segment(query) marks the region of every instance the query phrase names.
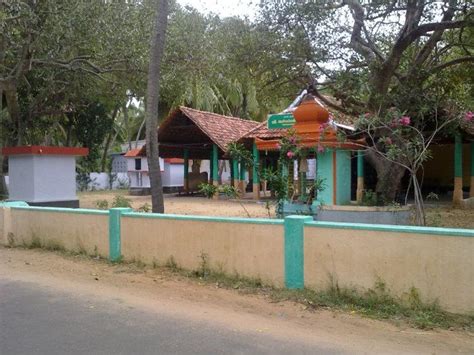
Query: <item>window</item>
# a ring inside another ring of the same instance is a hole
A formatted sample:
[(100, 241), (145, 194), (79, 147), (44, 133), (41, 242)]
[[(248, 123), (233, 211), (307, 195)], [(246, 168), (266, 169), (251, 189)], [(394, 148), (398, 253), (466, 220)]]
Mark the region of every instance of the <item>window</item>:
[(141, 158), (139, 159), (135, 159), (135, 170), (141, 170)]

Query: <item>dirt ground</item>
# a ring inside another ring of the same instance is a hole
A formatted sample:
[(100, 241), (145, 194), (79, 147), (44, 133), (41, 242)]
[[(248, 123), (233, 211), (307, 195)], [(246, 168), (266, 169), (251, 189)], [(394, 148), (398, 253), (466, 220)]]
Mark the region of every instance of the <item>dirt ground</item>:
[[(170, 214), (195, 215), (222, 216), (226, 217), (248, 217), (246, 209), (252, 218), (269, 218), (269, 211), (271, 217), (274, 218), (275, 206), (271, 205), (267, 211), (265, 202), (255, 202), (251, 200), (244, 200), (242, 203), (245, 208), (245, 210), (239, 202), (232, 200), (225, 199), (219, 200), (212, 200), (199, 196), (180, 196), (173, 194), (167, 194), (165, 197), (165, 213)], [(97, 208), (97, 201), (102, 200), (107, 200), (110, 207), (116, 195), (121, 195), (130, 200), (133, 208), (137, 209), (146, 204), (151, 205), (151, 196), (130, 196), (126, 190), (117, 190), (115, 191), (98, 191), (79, 193), (80, 205), (81, 208)]]
[(32, 250), (0, 248), (0, 278), (29, 282), (48, 289), (69, 292), (85, 297), (104, 300), (119, 300), (131, 307), (137, 307), (154, 313), (166, 312), (191, 320), (206, 320), (232, 331), (260, 333), (307, 342), (332, 344), (353, 353), (419, 353), (434, 354), (457, 353), (474, 353), (474, 334), (461, 331), (431, 330), (427, 331), (399, 326), (386, 322), (363, 318), (356, 314), (351, 314), (322, 309), (315, 311), (306, 310), (303, 306), (289, 302), (272, 303), (265, 296), (241, 294), (236, 290), (225, 290), (216, 285), (202, 283), (197, 279), (191, 279), (172, 273), (165, 269), (143, 269), (123, 264), (113, 265), (101, 260), (92, 259), (82, 256), (72, 256), (39, 250)]
[[(210, 200), (206, 198), (198, 196), (180, 196), (169, 194), (165, 196), (165, 212), (171, 214), (199, 215), (238, 217), (248, 217), (246, 209), (252, 218), (275, 218), (275, 206), (272, 204), (266, 208), (267, 203), (264, 201), (255, 202), (250, 199), (242, 201), (245, 210), (241, 204), (233, 200)], [(455, 209), (446, 204), (441, 204), (438, 206), (431, 206), (427, 208), (427, 225), (437, 227), (445, 227), (474, 229), (474, 210), (469, 210)], [(131, 200), (132, 208), (137, 209), (146, 204), (151, 205), (151, 201), (150, 196), (129, 196), (127, 190), (118, 190), (114, 191), (98, 191), (79, 193), (80, 202), (81, 208), (97, 208), (97, 201), (102, 200), (107, 200), (110, 207), (113, 200), (116, 195), (121, 195)]]

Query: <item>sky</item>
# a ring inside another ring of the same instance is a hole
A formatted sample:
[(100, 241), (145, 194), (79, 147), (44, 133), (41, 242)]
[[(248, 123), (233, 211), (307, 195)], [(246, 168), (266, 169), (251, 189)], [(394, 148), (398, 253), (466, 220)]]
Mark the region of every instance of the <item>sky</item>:
[(195, 8), (201, 12), (206, 13), (212, 12), (217, 14), (221, 17), (236, 16), (242, 16), (240, 17), (248, 16), (249, 18), (253, 18), (256, 12), (257, 6), (260, 0), (177, 0), (177, 2), (183, 6), (189, 5)]

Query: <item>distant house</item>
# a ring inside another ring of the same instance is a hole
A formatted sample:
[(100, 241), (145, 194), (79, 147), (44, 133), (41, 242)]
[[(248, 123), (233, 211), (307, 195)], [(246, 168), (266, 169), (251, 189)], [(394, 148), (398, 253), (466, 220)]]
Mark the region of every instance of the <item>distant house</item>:
[(124, 155), (126, 154), (123, 152), (115, 152), (109, 154), (110, 158), (112, 162), (111, 172), (114, 173), (126, 173), (127, 171), (127, 160)]
[[(141, 148), (129, 150), (124, 156), (127, 163), (127, 171), (130, 181), (130, 193), (139, 195), (148, 194), (150, 193), (150, 183), (147, 158)], [(183, 171), (184, 160), (177, 158), (159, 158), (162, 177), (163, 192), (168, 192), (179, 191), (184, 185)]]

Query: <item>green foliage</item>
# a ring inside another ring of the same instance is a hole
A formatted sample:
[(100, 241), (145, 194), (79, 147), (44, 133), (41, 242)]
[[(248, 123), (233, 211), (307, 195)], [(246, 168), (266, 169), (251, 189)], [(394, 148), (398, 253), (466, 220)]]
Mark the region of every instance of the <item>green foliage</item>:
[(274, 193), (277, 200), (280, 201), (286, 200), (288, 197), (288, 179), (287, 177), (271, 168), (264, 168), (261, 173), (261, 178), (267, 181), (268, 186)]
[(214, 197), (218, 192), (218, 187), (212, 184), (206, 183), (202, 183), (198, 185), (199, 191), (199, 192), (203, 194), (208, 198), (210, 199)]
[(235, 199), (240, 197), (240, 192), (237, 188), (233, 187), (235, 186), (227, 185), (226, 184), (224, 185), (219, 186), (219, 192), (223, 193), (226, 196), (230, 198)]
[(377, 194), (373, 191), (369, 189), (368, 190), (364, 190), (361, 203), (359, 203), (363, 206), (376, 206), (379, 204)]
[(151, 211), (151, 205), (150, 205), (147, 203), (146, 203), (142, 205), (137, 209), (137, 212), (142, 212), (147, 213)]
[(107, 200), (103, 199), (101, 200), (97, 200), (95, 203), (97, 208), (101, 210), (108, 210), (109, 206), (109, 204)]
[(293, 129), (289, 129), (287, 135), (279, 140), (280, 161), (284, 162), (297, 160), (297, 159), (306, 157), (307, 150), (300, 146), (301, 139), (296, 133)]
[(131, 200), (121, 195), (116, 195), (112, 203), (112, 208), (131, 208)]
[(254, 163), (253, 160), (252, 153), (248, 150), (247, 150), (243, 144), (235, 142), (232, 142), (227, 145), (228, 151), (229, 156), (234, 160), (244, 164), (247, 167), (252, 167)]

